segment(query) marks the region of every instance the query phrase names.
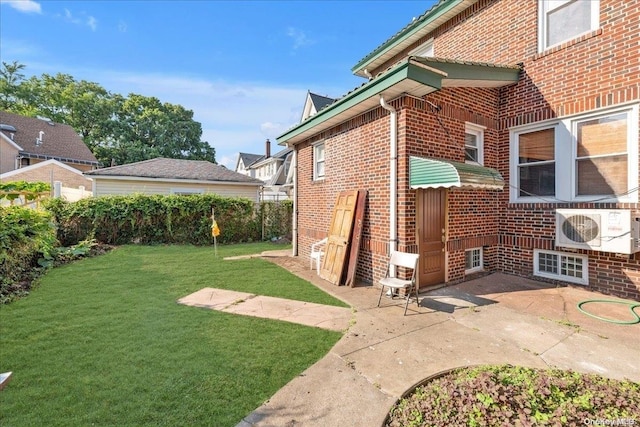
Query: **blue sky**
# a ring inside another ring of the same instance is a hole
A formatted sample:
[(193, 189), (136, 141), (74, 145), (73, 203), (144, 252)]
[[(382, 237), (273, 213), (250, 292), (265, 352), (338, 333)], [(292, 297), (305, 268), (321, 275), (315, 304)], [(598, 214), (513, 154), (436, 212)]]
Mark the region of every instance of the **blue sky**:
[(0, 0), (0, 60), (10, 63), (14, 60), (26, 65), (25, 76), (64, 73), (72, 75), (75, 79), (96, 82), (110, 92), (125, 95), (132, 93), (156, 97), (162, 101), (181, 105), (194, 112), (194, 119), (202, 124), (203, 139), (215, 147), (217, 162), (234, 169), (238, 152), (262, 154), (266, 137), (272, 140), (299, 121), (307, 90), (336, 99), (365, 81), (351, 74), (351, 68), (361, 59), (433, 5), (436, 0), (390, 1), (158, 1), (150, 0), (130, 1), (118, 0), (106, 1)]

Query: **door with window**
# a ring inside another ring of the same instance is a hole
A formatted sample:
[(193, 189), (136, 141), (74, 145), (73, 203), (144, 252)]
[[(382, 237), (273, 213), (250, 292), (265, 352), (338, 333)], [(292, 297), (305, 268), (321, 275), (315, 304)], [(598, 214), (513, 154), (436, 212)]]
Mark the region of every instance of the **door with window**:
[(417, 191), (417, 215), (418, 237), (418, 249), (420, 256), (418, 278), (419, 287), (423, 288), (443, 283), (445, 279), (445, 264), (446, 212), (447, 190), (443, 188), (436, 189), (422, 189)]

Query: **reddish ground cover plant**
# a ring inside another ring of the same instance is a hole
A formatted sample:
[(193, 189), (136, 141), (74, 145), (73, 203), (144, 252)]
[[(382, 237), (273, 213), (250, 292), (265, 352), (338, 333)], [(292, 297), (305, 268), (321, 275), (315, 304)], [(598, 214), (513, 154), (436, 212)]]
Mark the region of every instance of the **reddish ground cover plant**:
[(629, 381), (617, 381), (597, 375), (552, 369), (545, 370), (504, 365), (463, 368), (455, 370), (417, 387), (391, 409), (385, 425), (390, 427), (411, 426), (552, 426), (617, 425), (640, 426), (640, 384)]

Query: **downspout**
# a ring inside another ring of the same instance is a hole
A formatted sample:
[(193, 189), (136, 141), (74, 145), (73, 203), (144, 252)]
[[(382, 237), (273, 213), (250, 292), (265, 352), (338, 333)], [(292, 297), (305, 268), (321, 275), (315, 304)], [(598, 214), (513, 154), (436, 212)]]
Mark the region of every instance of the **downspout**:
[(298, 253), (298, 245), (297, 212), (298, 199), (297, 182), (297, 174), (298, 170), (297, 159), (297, 150), (294, 146), (292, 164), (290, 167), (293, 167), (293, 201), (292, 224), (292, 255), (297, 257)]
[[(390, 112), (390, 157), (389, 161), (390, 171), (390, 183), (389, 220), (389, 252), (393, 251), (397, 249), (397, 166), (397, 112), (395, 108), (387, 104), (382, 94), (380, 97), (380, 105), (386, 110)], [(395, 277), (395, 266), (391, 267), (390, 276)]]

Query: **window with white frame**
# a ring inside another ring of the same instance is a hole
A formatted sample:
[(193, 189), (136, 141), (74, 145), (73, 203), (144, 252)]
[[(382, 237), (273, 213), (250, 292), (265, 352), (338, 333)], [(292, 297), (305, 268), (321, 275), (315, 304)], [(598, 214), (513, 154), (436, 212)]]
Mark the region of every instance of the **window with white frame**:
[(561, 280), (577, 284), (588, 285), (588, 256), (580, 254), (541, 250), (534, 250), (534, 275), (547, 278)]
[(190, 188), (171, 188), (169, 192), (173, 195), (186, 195), (203, 194), (204, 190), (202, 189)]
[(466, 122), (465, 127), (465, 162), (476, 164), (483, 165), (484, 161), (483, 157), (484, 139), (484, 135), (485, 127)]
[(472, 273), (483, 270), (483, 251), (481, 247), (476, 248), (465, 250), (465, 273)]
[(549, 48), (599, 28), (599, 14), (600, 0), (539, 0), (538, 9), (538, 25), (539, 51), (541, 52)]
[(638, 202), (638, 105), (628, 107), (596, 112), (548, 123), (538, 124), (511, 130), (510, 163), (510, 202)]
[(313, 180), (319, 180), (324, 179), (325, 175), (325, 143), (320, 143), (313, 146)]
[(433, 39), (431, 39), (421, 45), (420, 46), (409, 53), (409, 56), (428, 57), (433, 57), (434, 55), (434, 46)]

